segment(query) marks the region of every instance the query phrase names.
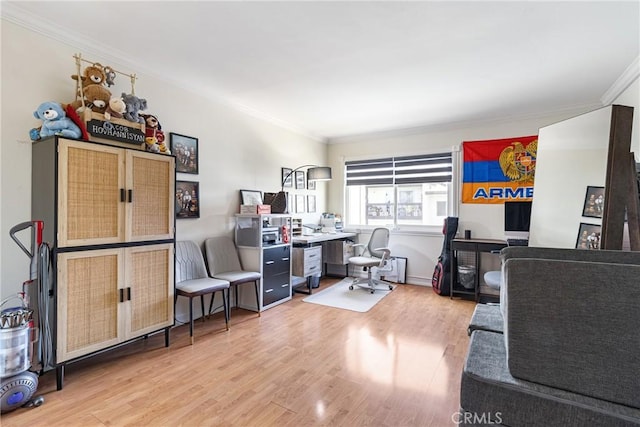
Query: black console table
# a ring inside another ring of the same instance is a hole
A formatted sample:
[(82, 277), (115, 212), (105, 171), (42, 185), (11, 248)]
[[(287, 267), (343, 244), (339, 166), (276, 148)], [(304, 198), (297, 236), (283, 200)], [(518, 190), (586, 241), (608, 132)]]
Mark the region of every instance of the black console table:
[(451, 299), (455, 296), (471, 298), (472, 297), (477, 301), (488, 299), (493, 300), (500, 300), (496, 295), (486, 294), (481, 291), (481, 283), (480, 275), (481, 267), (480, 254), (484, 252), (487, 253), (499, 253), (500, 250), (507, 246), (507, 242), (502, 240), (486, 239), (462, 239), (456, 238), (451, 241), (451, 260), (457, 259), (458, 252), (469, 252), (473, 253), (475, 273), (474, 276), (474, 285), (472, 289), (467, 289), (460, 284), (457, 268), (459, 262), (451, 262)]

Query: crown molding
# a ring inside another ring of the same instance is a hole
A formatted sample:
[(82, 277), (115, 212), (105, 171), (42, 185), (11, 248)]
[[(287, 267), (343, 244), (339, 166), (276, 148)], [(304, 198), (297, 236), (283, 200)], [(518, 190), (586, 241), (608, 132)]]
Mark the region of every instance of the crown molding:
[(614, 102), (616, 98), (620, 96), (640, 75), (640, 55), (629, 65), (621, 75), (603, 95), (601, 98), (602, 105), (606, 106)]
[(130, 56), (123, 52), (72, 31), (67, 28), (55, 24), (51, 22), (43, 22), (22, 8), (15, 2), (9, 2), (1, 1), (0, 6), (0, 12), (3, 19), (47, 37), (82, 51), (82, 56), (92, 56), (101, 58), (106, 62), (112, 62), (123, 66), (165, 82), (199, 96), (203, 96), (208, 99), (226, 106), (236, 111), (305, 137), (318, 142), (327, 143), (327, 139), (285, 121), (274, 118), (258, 110), (233, 102), (211, 90), (203, 92), (202, 88), (192, 84), (188, 81), (165, 74), (161, 74), (156, 70), (135, 61), (131, 61)]
[(531, 120), (549, 118), (559, 115), (577, 115), (604, 107), (598, 103), (588, 104), (574, 105), (541, 113), (534, 113), (504, 116), (499, 118), (489, 119), (463, 120), (445, 123), (390, 129), (385, 129), (373, 132), (358, 134), (339, 136), (328, 138), (328, 144), (335, 144), (364, 141), (368, 141), (376, 139), (399, 137), (424, 133), (458, 130), (468, 128), (503, 124), (521, 120)]

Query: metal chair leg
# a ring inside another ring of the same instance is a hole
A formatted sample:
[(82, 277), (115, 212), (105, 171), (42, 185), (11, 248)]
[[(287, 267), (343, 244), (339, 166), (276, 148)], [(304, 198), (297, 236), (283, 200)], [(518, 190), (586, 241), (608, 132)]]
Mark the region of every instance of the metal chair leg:
[(261, 312), (259, 308), (259, 287), (258, 280), (256, 280), (255, 282), (254, 280), (256, 299), (256, 306), (258, 309), (258, 316), (261, 317)]
[(190, 326), (190, 335), (191, 345), (195, 344), (194, 343), (193, 331), (194, 327), (193, 316), (193, 306), (192, 297), (189, 297), (189, 306)]
[(229, 329), (229, 308), (230, 310), (228, 298), (229, 298), (230, 289), (227, 289), (227, 300), (225, 303), (225, 293), (224, 289), (222, 292), (223, 294), (222, 296), (224, 312), (226, 328), (227, 332)]

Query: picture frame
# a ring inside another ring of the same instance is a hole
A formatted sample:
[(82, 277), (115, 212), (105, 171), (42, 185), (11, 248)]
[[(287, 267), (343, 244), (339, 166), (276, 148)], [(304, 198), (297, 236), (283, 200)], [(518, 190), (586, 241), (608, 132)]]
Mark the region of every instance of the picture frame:
[(303, 195), (296, 195), (296, 203), (295, 210), (296, 208), (296, 213), (304, 213), (305, 211), (305, 196)]
[(170, 133), (170, 150), (176, 157), (176, 172), (190, 174), (198, 174), (199, 167), (198, 152), (198, 138), (188, 136), (175, 133)]
[(316, 188), (316, 181), (314, 180), (309, 180), (307, 175), (307, 189), (310, 190), (315, 190)]
[(262, 192), (257, 190), (244, 190), (240, 189), (241, 203), (243, 205), (259, 205), (263, 204)]
[(600, 250), (601, 230), (601, 225), (596, 224), (580, 223), (579, 228), (578, 235), (576, 243), (576, 249), (596, 250)]
[(310, 213), (315, 213), (316, 211), (316, 196), (314, 195), (308, 195), (307, 198), (307, 212)]
[(176, 219), (195, 218), (200, 218), (199, 188), (199, 182), (191, 181), (184, 181), (176, 180), (176, 201)]
[(584, 202), (582, 214), (583, 217), (589, 217), (602, 218), (603, 214), (604, 206), (604, 200), (605, 188), (598, 186), (587, 186), (587, 189)]
[(296, 171), (295, 174), (295, 188), (298, 189), (305, 189), (305, 177), (306, 175), (304, 171)]
[(292, 188), (293, 186), (293, 178), (292, 169), (283, 167), (281, 169), (281, 177), (280, 182), (284, 188)]

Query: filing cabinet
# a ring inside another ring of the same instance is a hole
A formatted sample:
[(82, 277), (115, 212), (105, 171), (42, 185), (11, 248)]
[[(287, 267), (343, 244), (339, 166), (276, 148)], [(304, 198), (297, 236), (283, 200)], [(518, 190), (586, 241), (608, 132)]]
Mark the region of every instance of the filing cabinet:
[(238, 306), (246, 309), (260, 311), (290, 300), (291, 294), (291, 216), (279, 214), (265, 214), (261, 215), (249, 214), (237, 214), (236, 219), (236, 227), (235, 238), (242, 265), (245, 270), (259, 271), (262, 277), (259, 283), (259, 301), (256, 307), (255, 294), (252, 289), (240, 287), (238, 298)]

